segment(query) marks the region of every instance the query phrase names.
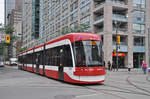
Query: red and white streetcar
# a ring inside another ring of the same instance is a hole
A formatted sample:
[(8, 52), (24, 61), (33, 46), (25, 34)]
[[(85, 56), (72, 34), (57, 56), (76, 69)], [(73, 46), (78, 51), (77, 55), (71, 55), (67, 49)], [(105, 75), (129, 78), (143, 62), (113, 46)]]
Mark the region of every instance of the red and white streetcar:
[(47, 76), (56, 79), (62, 80), (67, 82), (88, 84), (104, 82), (106, 73), (103, 64), (102, 45), (102, 41), (99, 35), (92, 33), (72, 33), (70, 34), (64, 35), (62, 36), (30, 49), (27, 50), (23, 52), (18, 55), (18, 68), (21, 69)]

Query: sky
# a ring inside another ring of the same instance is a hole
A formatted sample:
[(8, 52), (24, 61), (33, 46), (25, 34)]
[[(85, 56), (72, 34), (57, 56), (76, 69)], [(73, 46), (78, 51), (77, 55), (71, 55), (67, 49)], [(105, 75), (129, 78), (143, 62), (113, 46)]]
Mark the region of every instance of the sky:
[(0, 0), (0, 23), (3, 23), (4, 25), (4, 0)]

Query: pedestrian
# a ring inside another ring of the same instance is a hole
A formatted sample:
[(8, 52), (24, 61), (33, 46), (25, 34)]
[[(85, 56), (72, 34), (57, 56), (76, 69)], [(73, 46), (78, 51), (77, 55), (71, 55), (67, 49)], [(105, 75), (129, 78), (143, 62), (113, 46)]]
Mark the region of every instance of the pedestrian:
[(147, 69), (147, 65), (145, 61), (143, 59), (142, 64), (142, 69), (144, 74), (146, 74)]
[(105, 61), (103, 61), (104, 69), (105, 67)]
[(114, 61), (112, 63), (112, 68), (114, 72), (116, 68), (116, 65)]
[(131, 70), (131, 64), (129, 62), (128, 67), (128, 72), (132, 71)]
[(110, 72), (111, 68), (111, 64), (109, 60), (108, 62), (108, 69)]

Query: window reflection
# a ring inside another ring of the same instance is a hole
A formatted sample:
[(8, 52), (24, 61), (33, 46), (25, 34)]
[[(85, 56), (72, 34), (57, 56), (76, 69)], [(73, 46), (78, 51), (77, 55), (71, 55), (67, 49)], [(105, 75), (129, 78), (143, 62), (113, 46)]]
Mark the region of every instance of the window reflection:
[(91, 40), (87, 41), (88, 40), (84, 41), (79, 41), (75, 43), (73, 43), (74, 55), (75, 53), (76, 66), (88, 67), (95, 66), (102, 66), (102, 46), (101, 42), (97, 41), (89, 41)]

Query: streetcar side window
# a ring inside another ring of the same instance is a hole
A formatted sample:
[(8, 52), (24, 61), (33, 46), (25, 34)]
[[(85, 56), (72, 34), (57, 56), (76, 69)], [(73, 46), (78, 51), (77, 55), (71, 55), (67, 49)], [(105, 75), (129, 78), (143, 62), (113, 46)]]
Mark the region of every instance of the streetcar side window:
[(42, 58), (43, 52), (44, 51), (39, 51), (41, 52), (36, 52), (35, 55), (35, 61), (36, 59), (35, 63), (41, 65), (43, 60)]
[(40, 54), (39, 57), (39, 64), (42, 65), (43, 61), (43, 51), (40, 51), (39, 54)]
[(19, 56), (18, 58), (18, 62), (21, 63), (22, 63), (22, 56)]
[(63, 48), (63, 52), (64, 50), (63, 55), (61, 58), (62, 61), (63, 59), (63, 65), (68, 67), (72, 67), (73, 63), (72, 65), (72, 59), (71, 50), (69, 45), (65, 45)]
[[(46, 65), (56, 66), (60, 66), (61, 63), (63, 66), (71, 67), (72, 65), (72, 61), (71, 50), (69, 45), (62, 45), (64, 46), (60, 46), (53, 48), (47, 49), (46, 52), (46, 56), (45, 54), (46, 58), (45, 56), (46, 61)], [(62, 49), (62, 53), (61, 51)]]

